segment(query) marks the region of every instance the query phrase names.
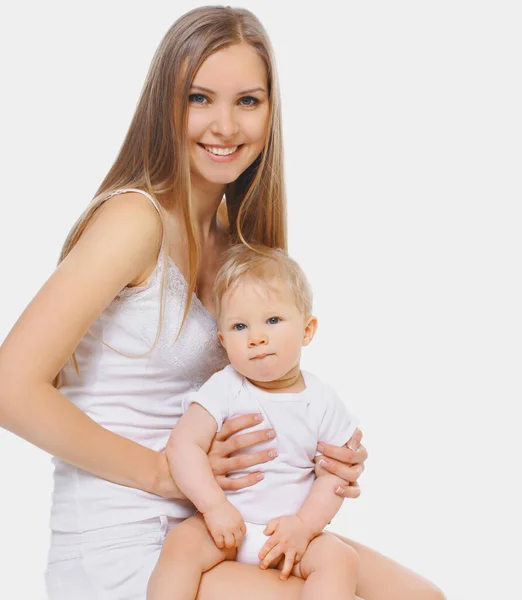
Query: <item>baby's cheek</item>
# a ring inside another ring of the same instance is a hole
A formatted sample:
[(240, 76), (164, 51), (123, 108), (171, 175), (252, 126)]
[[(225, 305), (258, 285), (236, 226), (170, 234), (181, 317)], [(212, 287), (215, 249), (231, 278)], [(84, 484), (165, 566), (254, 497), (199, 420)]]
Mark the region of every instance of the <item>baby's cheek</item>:
[(233, 366), (238, 365), (238, 366), (244, 363), (245, 359), (244, 354), (241, 350), (233, 345), (232, 345), (227, 348), (228, 357), (230, 361)]

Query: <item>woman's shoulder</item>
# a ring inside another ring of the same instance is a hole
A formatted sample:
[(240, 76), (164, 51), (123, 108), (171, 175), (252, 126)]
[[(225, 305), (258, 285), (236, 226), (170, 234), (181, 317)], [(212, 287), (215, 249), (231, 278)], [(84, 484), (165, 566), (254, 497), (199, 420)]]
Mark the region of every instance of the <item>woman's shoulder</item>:
[(146, 279), (155, 266), (162, 246), (163, 232), (162, 220), (155, 205), (144, 195), (133, 191), (111, 195), (102, 200), (91, 215), (83, 231), (67, 258), (68, 262), (78, 263), (78, 268), (87, 262), (103, 276), (110, 276), (118, 280), (123, 279), (123, 285), (140, 285), (141, 280)]
[(129, 251), (138, 259), (143, 259), (144, 255), (155, 264), (157, 256), (162, 245), (163, 231), (163, 226), (158, 207), (151, 200), (148, 196), (133, 190), (111, 193), (100, 205), (94, 213), (86, 228), (86, 232), (91, 228), (101, 242), (102, 238), (106, 243), (110, 240), (111, 245), (115, 246), (120, 245), (127, 246)]
[(149, 236), (161, 238), (163, 229), (161, 216), (158, 206), (151, 197), (135, 190), (122, 190), (108, 195), (106, 199), (103, 199), (93, 215), (87, 227), (91, 227), (98, 221), (103, 221), (109, 225), (115, 222), (119, 224), (118, 229), (124, 236), (129, 230), (143, 237)]

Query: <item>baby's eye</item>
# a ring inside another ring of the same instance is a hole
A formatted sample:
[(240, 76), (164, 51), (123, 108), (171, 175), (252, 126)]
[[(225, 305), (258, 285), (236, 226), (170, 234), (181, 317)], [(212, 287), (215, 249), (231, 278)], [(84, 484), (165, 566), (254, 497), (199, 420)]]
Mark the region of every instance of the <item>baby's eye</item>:
[(272, 317), (268, 319), (268, 323), (271, 324), (275, 324), (279, 323), (281, 319), (278, 317)]
[(238, 323), (233, 326), (233, 329), (237, 331), (241, 331), (245, 329), (246, 327), (247, 326), (243, 323)]
[(202, 94), (199, 93), (189, 94), (189, 102), (196, 104), (204, 104), (206, 103), (208, 99)]

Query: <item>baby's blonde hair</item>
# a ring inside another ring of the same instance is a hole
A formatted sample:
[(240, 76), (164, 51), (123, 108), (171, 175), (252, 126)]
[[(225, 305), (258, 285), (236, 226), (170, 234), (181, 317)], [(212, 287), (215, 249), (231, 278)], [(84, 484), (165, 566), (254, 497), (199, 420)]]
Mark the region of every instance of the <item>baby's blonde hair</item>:
[(274, 279), (279, 279), (286, 283), (294, 298), (297, 307), (305, 317), (311, 316), (313, 299), (311, 287), (302, 269), (284, 250), (277, 248), (272, 248), (259, 244), (238, 244), (231, 247), (225, 254), (225, 260), (216, 277), (214, 288), (214, 296), (217, 316), (220, 316), (223, 296), (247, 278), (254, 282), (263, 284), (268, 287)]

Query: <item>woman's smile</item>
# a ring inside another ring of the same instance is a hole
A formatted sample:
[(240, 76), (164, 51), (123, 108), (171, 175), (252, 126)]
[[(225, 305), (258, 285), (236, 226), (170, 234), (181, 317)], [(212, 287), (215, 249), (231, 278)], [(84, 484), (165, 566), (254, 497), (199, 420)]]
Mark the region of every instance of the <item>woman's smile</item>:
[(187, 131), (190, 142), (190, 164), (193, 182), (199, 178), (212, 184), (225, 185), (237, 180), (246, 169), (253, 163), (263, 150), (268, 132), (270, 112), (266, 66), (256, 50), (246, 43), (239, 43), (215, 52), (205, 60), (197, 72), (190, 88)]
[(201, 143), (196, 144), (203, 150), (205, 155), (213, 161), (219, 163), (227, 163), (233, 161), (240, 156), (244, 144), (236, 145), (209, 145)]

